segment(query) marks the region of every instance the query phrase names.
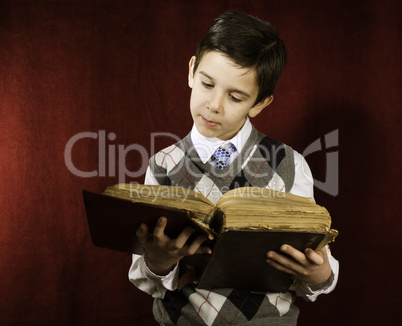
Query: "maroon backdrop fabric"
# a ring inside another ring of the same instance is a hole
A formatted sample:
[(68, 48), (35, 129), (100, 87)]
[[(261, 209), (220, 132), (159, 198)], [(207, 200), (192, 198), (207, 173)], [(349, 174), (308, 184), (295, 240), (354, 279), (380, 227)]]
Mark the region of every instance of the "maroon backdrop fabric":
[[(0, 325), (154, 325), (151, 311), (152, 299), (128, 282), (129, 255), (92, 246), (81, 197), (82, 188), (99, 192), (120, 181), (117, 172), (124, 162), (131, 174), (123, 180), (142, 182), (147, 156), (187, 134), (192, 125), (189, 109), (189, 89), (187, 85), (187, 65), (199, 40), (215, 17), (227, 9), (241, 10), (258, 16), (274, 24), (287, 45), (289, 54), (288, 64), (278, 85), (274, 103), (253, 122), (259, 130), (292, 146), (301, 153), (317, 139), (324, 145), (324, 136), (334, 130), (339, 132), (339, 144), (327, 151), (339, 154), (339, 192), (336, 197), (316, 188), (316, 201), (329, 209), (340, 235), (331, 251), (340, 261), (341, 271), (338, 287), (332, 294), (320, 297), (316, 303), (297, 302), (301, 308), (300, 325), (364, 325), (391, 324), (400, 306), (401, 246), (400, 190), (401, 138), (400, 105), (401, 67), (401, 6), (398, 0), (376, 1), (319, 0), (259, 1), (161, 1), (0, 1), (0, 280)], [(317, 180), (326, 179), (326, 151), (322, 150), (306, 157)], [(93, 172), (95, 176), (85, 177), (74, 174), (70, 163), (81, 172)], [(66, 161), (65, 154), (71, 154), (71, 162)], [(85, 136), (72, 143), (72, 137)]]

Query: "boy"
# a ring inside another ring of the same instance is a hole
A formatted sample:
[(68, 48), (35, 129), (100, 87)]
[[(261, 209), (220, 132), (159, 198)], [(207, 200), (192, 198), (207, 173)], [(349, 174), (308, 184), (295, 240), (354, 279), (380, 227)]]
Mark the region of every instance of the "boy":
[[(228, 12), (215, 20), (198, 46), (195, 56), (190, 59), (188, 81), (191, 91), (190, 109), (194, 123), (192, 130), (184, 139), (156, 154), (150, 161), (145, 180), (145, 184), (165, 184), (186, 187), (202, 193), (215, 203), (223, 193), (233, 188), (245, 186), (265, 187), (313, 198), (313, 189), (311, 173), (303, 157), (289, 147), (258, 132), (252, 125), (249, 119), (255, 117), (272, 102), (275, 86), (286, 62), (286, 50), (275, 29), (267, 23), (246, 14), (235, 12)], [(185, 243), (194, 231), (190, 228), (185, 228), (176, 239), (171, 239), (163, 233), (168, 221), (162, 216), (153, 231), (143, 224), (136, 233), (147, 253), (143, 256), (134, 255), (129, 277), (132, 283), (155, 298), (153, 311), (156, 319), (161, 325), (225, 325), (229, 324), (260, 325), (296, 325), (299, 309), (293, 304), (295, 297), (294, 293), (258, 293), (232, 289), (199, 290), (185, 280), (186, 274), (180, 276), (180, 262), (183, 257), (201, 253), (211, 253), (210, 248), (202, 246), (205, 237), (199, 236), (189, 244)], [(302, 282), (296, 294), (313, 302), (319, 294), (331, 292), (336, 285), (338, 274), (338, 262), (327, 254), (327, 248), (317, 252), (308, 249), (303, 253), (285, 244), (280, 248), (286, 255), (267, 251), (267, 262), (282, 271), (292, 274)], [(218, 149), (218, 155), (212, 155)]]

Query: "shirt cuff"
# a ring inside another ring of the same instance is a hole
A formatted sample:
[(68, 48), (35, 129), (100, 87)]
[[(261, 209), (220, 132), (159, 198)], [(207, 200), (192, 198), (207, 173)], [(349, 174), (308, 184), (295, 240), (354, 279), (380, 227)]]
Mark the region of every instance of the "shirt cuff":
[(149, 294), (155, 298), (163, 298), (167, 290), (174, 291), (177, 287), (178, 282), (179, 270), (178, 263), (175, 267), (170, 273), (164, 276), (161, 276), (154, 273), (147, 267), (143, 255), (132, 255), (132, 264), (129, 271), (129, 280), (140, 290)]
[(145, 273), (149, 279), (154, 280), (161, 283), (166, 290), (173, 291), (178, 288), (177, 287), (179, 271), (179, 266), (178, 268), (179, 263), (176, 263), (176, 265), (172, 271), (171, 271), (166, 275), (158, 275), (152, 272), (148, 267), (146, 263), (145, 257), (144, 254), (141, 258), (141, 264), (143, 264)]
[(327, 294), (331, 292), (335, 289), (338, 280), (339, 274), (339, 263), (334, 257), (330, 256), (329, 259), (329, 264), (330, 262), (332, 272), (330, 278), (326, 282), (316, 285), (309, 285), (306, 283), (302, 282), (296, 291), (297, 295), (304, 298), (307, 302), (308, 301), (314, 302), (320, 294)]

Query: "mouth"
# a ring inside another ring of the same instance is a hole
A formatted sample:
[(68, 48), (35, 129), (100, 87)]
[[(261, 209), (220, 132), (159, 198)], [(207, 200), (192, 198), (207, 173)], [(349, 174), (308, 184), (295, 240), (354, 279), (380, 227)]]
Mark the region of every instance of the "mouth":
[(202, 116), (201, 117), (203, 122), (206, 126), (211, 128), (217, 126), (218, 124), (218, 123), (211, 121), (210, 121), (206, 119)]

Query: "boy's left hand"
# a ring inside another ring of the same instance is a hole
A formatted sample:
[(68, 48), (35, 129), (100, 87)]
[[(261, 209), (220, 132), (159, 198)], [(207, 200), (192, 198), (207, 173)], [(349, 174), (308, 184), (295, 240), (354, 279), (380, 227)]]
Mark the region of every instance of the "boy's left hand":
[(306, 249), (304, 253), (296, 249), (289, 245), (282, 245), (280, 249), (284, 253), (289, 256), (282, 255), (274, 251), (269, 251), (267, 254), (267, 262), (279, 270), (291, 274), (296, 278), (308, 284), (313, 285), (324, 283), (330, 278), (332, 272), (327, 255), (326, 248), (324, 248), (317, 252), (311, 249)]

